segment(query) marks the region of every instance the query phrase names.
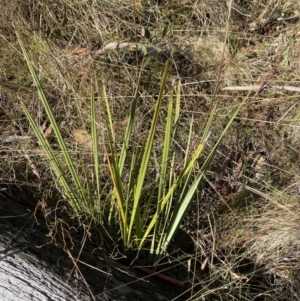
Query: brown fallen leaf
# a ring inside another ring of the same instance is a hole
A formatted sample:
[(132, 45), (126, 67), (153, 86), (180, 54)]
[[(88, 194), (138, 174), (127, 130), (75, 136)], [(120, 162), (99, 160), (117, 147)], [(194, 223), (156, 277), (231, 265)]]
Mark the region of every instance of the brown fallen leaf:
[(82, 129), (78, 129), (73, 131), (72, 130), (72, 134), (78, 144), (80, 144), (83, 148), (87, 150), (91, 150), (92, 148), (92, 139), (88, 132), (86, 130)]
[(44, 133), (44, 137), (46, 138), (51, 135), (52, 131), (52, 126), (51, 123), (47, 129), (46, 129)]

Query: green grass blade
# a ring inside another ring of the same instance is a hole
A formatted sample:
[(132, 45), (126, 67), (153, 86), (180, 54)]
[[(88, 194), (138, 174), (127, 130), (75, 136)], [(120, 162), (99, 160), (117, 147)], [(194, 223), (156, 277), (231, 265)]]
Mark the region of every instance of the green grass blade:
[(185, 195), (184, 199), (180, 204), (180, 206), (173, 216), (174, 220), (170, 221), (170, 227), (167, 232), (165, 239), (161, 248), (159, 251), (160, 253), (164, 251), (165, 250), (175, 234), (179, 227), (183, 218), (184, 218), (186, 212), (190, 204), (195, 193), (199, 186), (199, 184), (202, 179), (204, 173), (201, 171), (197, 177), (194, 181), (189, 190)]
[(167, 76), (169, 61), (167, 61), (164, 72), (161, 85), (158, 99), (156, 105), (154, 115), (152, 121), (151, 127), (149, 131), (149, 133), (146, 144), (143, 151), (143, 155), (140, 168), (137, 185), (136, 186), (136, 200), (139, 200), (143, 186), (146, 173), (148, 166), (149, 161), (154, 139), (155, 132), (158, 118), (161, 105), (163, 98), (163, 94)]
[[(224, 137), (231, 125), (234, 120), (248, 99), (250, 94), (252, 93), (251, 89), (237, 108), (234, 113), (231, 117), (230, 119), (223, 130), (214, 146), (207, 157), (204, 163), (203, 164), (203, 170), (206, 170), (212, 159), (221, 141)], [(215, 106), (214, 110), (214, 112), (216, 108)]]
[(39, 142), (44, 150), (55, 173), (58, 180), (63, 188), (65, 193), (73, 208), (77, 213), (80, 212), (80, 206), (78, 206), (78, 201), (77, 203), (75, 195), (73, 192), (61, 169), (56, 157), (52, 150), (51, 146), (40, 131), (38, 127), (35, 123), (32, 117), (27, 109), (23, 103), (21, 103), (21, 105), (28, 120)]
[[(224, 129), (218, 139), (201, 168), (199, 174), (194, 181), (189, 190), (184, 196), (184, 198), (179, 207), (176, 211), (170, 223), (170, 227), (168, 230), (164, 243), (160, 252), (163, 252), (167, 247), (170, 242), (178, 229), (183, 218), (188, 208), (194, 194), (199, 186), (200, 181), (201, 182), (203, 175), (207, 169), (221, 141), (231, 125), (233, 121), (245, 103), (248, 97), (248, 94), (243, 101), (238, 107), (234, 113)], [(209, 117), (207, 124), (205, 128), (204, 133), (208, 133), (209, 130), (213, 121), (215, 115), (216, 107), (215, 105)], [(206, 139), (209, 137), (207, 135)]]
[(104, 110), (105, 123), (110, 151), (109, 155), (106, 149), (106, 156), (110, 173), (114, 188), (114, 193), (112, 197), (110, 216), (111, 217), (114, 211), (115, 203), (115, 198), (117, 202), (117, 207), (120, 219), (120, 223), (121, 233), (123, 240), (127, 237), (128, 227), (126, 219), (125, 208), (126, 200), (124, 199), (122, 187), (122, 182), (118, 165), (118, 161), (115, 143), (115, 136), (110, 109), (110, 107), (105, 88), (103, 85), (103, 97), (105, 105)]
[[(162, 81), (159, 94), (154, 113), (151, 125), (145, 146), (143, 150), (143, 156), (140, 163), (140, 167), (134, 194), (134, 200), (129, 229), (129, 234), (131, 234), (133, 224), (136, 218), (137, 211), (139, 206), (140, 199), (148, 166), (152, 149), (157, 122), (161, 105), (163, 98), (164, 89), (166, 81), (169, 63), (168, 59), (165, 66), (165, 69), (163, 74)], [(138, 236), (137, 239), (141, 239)]]
[(103, 99), (104, 97), (106, 107), (105, 114), (106, 122), (105, 120), (106, 126), (106, 127), (109, 131), (109, 136), (114, 146), (115, 142), (115, 134), (112, 119), (109, 103), (106, 92), (105, 86), (103, 84), (103, 90), (102, 88), (103, 94)]
[(84, 210), (84, 207), (87, 208), (87, 201), (84, 189), (80, 183), (79, 176), (75, 168), (72, 160), (70, 156), (65, 143), (58, 126), (54, 117), (54, 115), (50, 106), (43, 91), (42, 87), (35, 71), (27, 53), (23, 43), (18, 34), (17, 35), (18, 41), (22, 50), (25, 59), (28, 67), (32, 76), (35, 86), (36, 86), (39, 97), (45, 109), (47, 115), (53, 128), (55, 134), (66, 163), (75, 185), (78, 193), (79, 200), (74, 200), (74, 202), (79, 202), (76, 207), (78, 207)]
[(124, 204), (124, 200), (122, 192), (120, 174), (119, 176), (117, 165), (114, 159), (115, 158), (110, 158), (110, 157), (106, 151), (106, 155), (108, 163), (109, 170), (110, 172), (114, 187), (114, 191), (117, 202), (119, 213), (121, 217), (122, 224), (122, 228), (126, 227), (125, 219)]
[[(172, 128), (173, 102), (173, 91), (172, 89), (169, 98), (167, 118), (165, 132), (164, 145), (162, 159), (160, 166), (159, 188), (157, 201), (157, 206), (161, 205), (161, 201), (164, 197), (167, 184), (168, 180), (167, 173), (170, 162), (170, 150), (172, 135)], [(153, 237), (150, 252), (151, 254), (154, 253), (155, 243), (159, 241), (157, 248), (160, 249), (161, 240), (162, 240), (166, 225), (169, 218), (169, 212), (168, 208), (166, 208), (163, 220), (165, 220), (161, 223), (156, 223), (155, 225)]]
[(167, 179), (167, 169), (170, 156), (169, 157), (172, 134), (172, 123), (173, 103), (173, 90), (172, 90), (169, 98), (168, 111), (166, 126), (165, 131), (164, 145), (161, 166), (158, 197), (158, 201), (160, 201), (163, 197), (164, 192)]
[(91, 127), (93, 156), (94, 169), (96, 189), (97, 203), (95, 204), (99, 207), (93, 209), (96, 210), (101, 211), (100, 194), (100, 192), (99, 165), (98, 142), (97, 126), (96, 117), (95, 101), (94, 90), (92, 86), (91, 91)]
[(138, 99), (140, 94), (139, 91), (143, 66), (143, 63), (141, 69), (139, 76), (137, 84), (133, 101), (130, 109), (130, 113), (126, 128), (120, 156), (119, 161), (119, 167), (120, 175), (122, 175), (124, 164), (126, 159), (129, 146), (129, 143), (132, 131), (134, 120), (137, 102)]
[(202, 152), (204, 148), (205, 144), (205, 142), (200, 144), (199, 145), (197, 149), (194, 153), (191, 159), (188, 163), (172, 186), (169, 190), (165, 197), (161, 202), (160, 206), (154, 215), (149, 225), (148, 225), (143, 237), (142, 238), (139, 245), (139, 248), (141, 248), (146, 238), (147, 238), (158, 219), (158, 218), (165, 206), (169, 201), (174, 192), (179, 185), (182, 181), (183, 177), (186, 176)]

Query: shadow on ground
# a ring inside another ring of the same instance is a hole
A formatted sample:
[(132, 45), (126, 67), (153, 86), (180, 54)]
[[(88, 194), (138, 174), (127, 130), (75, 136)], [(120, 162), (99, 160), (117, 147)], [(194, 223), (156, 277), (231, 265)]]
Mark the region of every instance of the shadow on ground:
[[(114, 267), (106, 271), (99, 269), (95, 269), (86, 265), (80, 265), (80, 270), (90, 289), (88, 289), (79, 273), (73, 267), (72, 261), (62, 249), (53, 243), (49, 244), (50, 238), (46, 236), (49, 231), (43, 223), (38, 224), (32, 213), (22, 206), (11, 201), (5, 197), (0, 195), (0, 259), (1, 263), (0, 276), (0, 299), (8, 301), (17, 300), (29, 300), (33, 301), (44, 300), (128, 300), (184, 300), (179, 289), (157, 280), (150, 278), (131, 268), (114, 263)], [(94, 247), (87, 244), (80, 258), (87, 264), (94, 266), (99, 258), (92, 251)]]

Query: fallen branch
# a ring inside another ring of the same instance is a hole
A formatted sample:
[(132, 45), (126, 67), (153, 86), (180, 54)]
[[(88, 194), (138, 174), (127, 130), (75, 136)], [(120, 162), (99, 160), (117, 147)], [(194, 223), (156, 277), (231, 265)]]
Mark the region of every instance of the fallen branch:
[(168, 57), (168, 54), (164, 51), (161, 50), (153, 45), (146, 45), (137, 43), (125, 42), (110, 42), (110, 43), (106, 45), (102, 48), (96, 51), (91, 51), (91, 56), (95, 58), (96, 57), (104, 53), (109, 50), (123, 49), (128, 48), (131, 50), (135, 50), (137, 49), (142, 51), (144, 49), (146, 50), (146, 54), (151, 57), (160, 62), (165, 63)]
[[(249, 86), (234, 86), (226, 87), (221, 90), (226, 91), (249, 91), (253, 90), (254, 92), (259, 91), (262, 87), (260, 86), (262, 85), (253, 85)], [(282, 90), (294, 92), (300, 92), (300, 87), (288, 86), (269, 85), (267, 85), (262, 88), (270, 88), (277, 90)]]
[(10, 136), (0, 136), (0, 142), (5, 143), (9, 143), (17, 141), (21, 141), (27, 139), (31, 139), (31, 137), (29, 136), (23, 136), (14, 135)]

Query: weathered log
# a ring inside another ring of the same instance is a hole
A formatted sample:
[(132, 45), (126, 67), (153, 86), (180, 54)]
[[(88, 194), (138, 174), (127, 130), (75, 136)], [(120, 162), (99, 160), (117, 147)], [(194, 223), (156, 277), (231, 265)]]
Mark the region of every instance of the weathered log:
[(80, 268), (80, 274), (73, 267), (73, 263), (64, 251), (49, 240), (46, 235), (48, 230), (43, 224), (38, 225), (30, 212), (20, 205), (15, 204), (0, 196), (0, 300), (11, 301), (17, 301), (63, 300), (67, 301), (80, 300), (146, 300), (172, 300), (179, 296), (181, 292), (177, 289), (157, 280), (152, 279), (129, 267), (114, 264), (109, 270), (101, 272), (101, 268), (97, 269), (92, 268), (99, 260), (96, 254), (92, 253), (93, 246), (86, 245), (79, 259), (87, 264), (77, 264)]

